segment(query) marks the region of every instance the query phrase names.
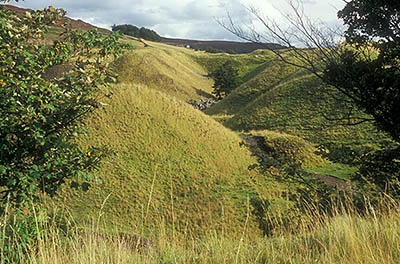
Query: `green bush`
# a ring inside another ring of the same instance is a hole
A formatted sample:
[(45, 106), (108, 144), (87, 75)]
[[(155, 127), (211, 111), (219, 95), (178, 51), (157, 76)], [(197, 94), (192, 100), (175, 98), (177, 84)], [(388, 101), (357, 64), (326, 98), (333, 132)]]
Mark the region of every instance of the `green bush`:
[(226, 96), (232, 91), (240, 85), (240, 80), (238, 74), (238, 70), (234, 68), (231, 61), (227, 61), (215, 70), (209, 74), (214, 81), (213, 89), (214, 87), (213, 93), (219, 100)]
[(113, 25), (112, 27), (112, 31), (119, 31), (126, 35), (127, 35), (138, 38), (142, 38), (146, 40), (153, 41), (161, 41), (161, 36), (159, 36), (155, 31), (143, 27), (139, 28), (133, 25), (130, 25), (126, 24), (124, 25)]
[[(87, 114), (99, 106), (100, 90), (110, 82), (115, 81), (115, 77), (108, 67), (109, 56), (118, 56), (126, 46), (118, 43), (118, 34), (103, 36), (95, 30), (85, 32), (66, 29), (62, 36), (51, 45), (42, 45), (47, 26), (53, 25), (58, 18), (65, 15), (65, 11), (51, 7), (43, 10), (28, 12), (22, 17), (17, 17), (12, 11), (0, 10), (0, 175), (0, 192), (2, 201), (8, 200), (17, 205), (33, 198), (40, 191), (53, 195), (67, 178), (84, 179), (81, 183), (73, 183), (73, 187), (87, 189), (91, 177), (90, 170), (95, 169), (102, 153), (95, 150), (80, 150), (74, 142), (76, 135), (84, 132), (85, 128), (82, 123)], [(46, 72), (60, 65), (67, 65), (66, 71), (46, 79)]]
[(398, 145), (393, 147), (380, 150), (372, 151), (369, 153), (362, 156), (360, 162), (360, 170), (351, 178), (358, 182), (360, 187), (364, 193), (368, 194), (372, 197), (377, 198), (379, 194), (386, 193), (398, 199), (400, 198), (400, 148)]

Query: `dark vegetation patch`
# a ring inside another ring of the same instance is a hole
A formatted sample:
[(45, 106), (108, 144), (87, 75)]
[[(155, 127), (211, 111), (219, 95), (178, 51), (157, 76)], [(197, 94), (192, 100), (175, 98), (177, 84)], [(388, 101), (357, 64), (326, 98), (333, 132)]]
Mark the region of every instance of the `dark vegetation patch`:
[(150, 29), (143, 27), (139, 28), (133, 25), (125, 24), (123, 25), (113, 25), (112, 27), (112, 31), (117, 31), (122, 33), (126, 35), (138, 38), (142, 38), (146, 40), (153, 41), (161, 41), (161, 37), (154, 31)]

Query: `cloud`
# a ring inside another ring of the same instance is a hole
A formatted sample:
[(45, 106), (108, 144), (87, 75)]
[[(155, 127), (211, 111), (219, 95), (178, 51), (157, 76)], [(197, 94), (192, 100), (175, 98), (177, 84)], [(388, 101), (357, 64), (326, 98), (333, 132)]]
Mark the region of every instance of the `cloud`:
[[(281, 16), (280, 11), (285, 12), (289, 9), (279, 0), (165, 0), (121, 0), (117, 1), (79, 0), (29, 0), (16, 3), (16, 5), (35, 9), (46, 7), (51, 5), (65, 9), (69, 17), (83, 20), (98, 26), (110, 28), (114, 24), (130, 24), (147, 27), (156, 30), (159, 34), (170, 37), (200, 39), (236, 39), (235, 37), (216, 23), (217, 18), (226, 17), (227, 11), (233, 19), (239, 23), (254, 21), (254, 17), (250, 16), (245, 7), (253, 6), (257, 8), (267, 15), (279, 19)], [(343, 0), (329, 0), (323, 1), (305, 0), (305, 7), (310, 13), (322, 15), (322, 19), (329, 21), (335, 20), (336, 11), (328, 4), (334, 4), (338, 5)]]

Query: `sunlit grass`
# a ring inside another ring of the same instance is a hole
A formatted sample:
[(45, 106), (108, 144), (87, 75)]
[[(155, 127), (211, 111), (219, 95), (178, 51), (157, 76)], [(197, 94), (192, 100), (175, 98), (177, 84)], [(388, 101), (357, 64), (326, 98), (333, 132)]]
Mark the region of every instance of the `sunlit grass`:
[[(61, 232), (50, 222), (35, 243), (31, 244), (31, 249), (17, 259), (13, 259), (13, 263), (163, 263), (305, 263), (400, 263), (400, 213), (397, 206), (392, 205), (378, 209), (370, 208), (366, 214), (360, 215), (352, 208), (341, 210), (337, 208), (333, 216), (313, 213), (309, 216), (314, 224), (312, 228), (307, 225), (298, 229), (295, 234), (289, 233), (283, 228), (280, 234), (272, 237), (261, 237), (249, 233), (237, 238), (211, 230), (202, 238), (194, 237), (182, 239), (178, 237), (166, 236), (165, 228), (161, 225), (152, 240), (152, 246), (136, 247), (112, 232), (105, 235), (96, 223), (87, 228), (72, 227), (68, 236)], [(10, 244), (17, 250), (19, 242), (17, 238)], [(2, 220), (7, 223), (7, 218)]]
[[(172, 98), (164, 93), (143, 86), (128, 84), (118, 84), (114, 89), (112, 98), (103, 101), (107, 105), (95, 113), (87, 122), (91, 132), (86, 138), (82, 138), (79, 143), (82, 148), (90, 146), (106, 146), (111, 153), (103, 161), (100, 169), (94, 176), (102, 180), (101, 184), (94, 183), (88, 192), (84, 193), (64, 188), (57, 199), (59, 203), (65, 204), (75, 216), (82, 219), (93, 217), (101, 206), (105, 198), (109, 197), (103, 209), (105, 222), (110, 226), (116, 226), (127, 231), (138, 231), (147, 234), (152, 233), (160, 221), (165, 223), (171, 233), (173, 228), (186, 235), (205, 233), (210, 229), (240, 233), (238, 229), (245, 222), (248, 203), (248, 199), (256, 196), (254, 188), (262, 190), (263, 194), (279, 193), (280, 190), (271, 179), (254, 171), (250, 171), (248, 167), (256, 162), (247, 148), (241, 145), (242, 140), (239, 136), (211, 118), (182, 101)], [(255, 232), (261, 232), (253, 215), (249, 221), (249, 229)]]
[(119, 59), (115, 64), (115, 68), (118, 73), (121, 82), (144, 85), (149, 88), (164, 92), (169, 95), (180, 99), (186, 101), (190, 99), (196, 100), (200, 98), (211, 97), (213, 81), (206, 77), (207, 73), (204, 68), (194, 61), (192, 57), (188, 55), (186, 50), (182, 48), (172, 47), (167, 47), (165, 45), (149, 42), (151, 46), (144, 48), (138, 49), (127, 55)]
[(357, 171), (357, 167), (353, 167), (349, 165), (336, 163), (327, 163), (323, 166), (307, 170), (313, 173), (327, 175), (339, 178), (345, 180), (349, 180), (350, 176)]
[[(1, 241), (1, 250), (7, 242), (22, 258), (12, 259), (14, 263), (400, 263), (400, 215), (398, 205), (370, 211), (362, 216), (353, 208), (327, 215), (307, 211), (294, 226), (282, 225), (291, 209), (290, 204), (278, 196), (286, 190), (266, 176), (247, 169), (257, 161), (245, 147), (241, 147), (241, 140), (238, 135), (214, 120), (219, 121), (238, 131), (271, 128), (304, 137), (315, 143), (327, 137), (340, 141), (351, 136), (368, 140), (363, 130), (350, 131), (342, 127), (335, 129), (317, 127), (311, 121), (324, 125), (322, 118), (313, 112), (321, 102), (314, 89), (320, 85), (318, 81), (274, 60), (268, 52), (231, 56), (241, 64), (249, 63), (241, 73), (247, 82), (208, 112), (215, 120), (188, 105), (183, 101), (211, 95), (212, 81), (205, 76), (210, 68), (230, 55), (212, 55), (149, 42), (148, 48), (135, 40), (125, 39), (137, 43), (137, 50), (121, 59), (114, 65), (120, 74), (121, 84), (114, 86), (112, 99), (101, 99), (104, 106), (87, 120), (92, 133), (78, 140), (81, 148), (92, 146), (106, 146), (110, 152), (95, 175), (102, 183), (94, 182), (87, 194), (64, 188), (58, 197), (45, 205), (50, 209), (55, 204), (71, 214), (65, 220), (74, 223), (65, 234), (53, 221), (39, 226), (41, 233), (24, 254), (21, 248), (21, 239), (16, 232), (11, 241)], [(282, 150), (289, 152), (300, 146), (299, 154), (305, 154), (309, 167), (325, 162), (314, 153), (314, 146), (300, 139), (286, 134), (264, 131), (260, 135), (284, 142)], [(271, 201), (265, 217), (274, 218), (273, 232), (262, 231), (250, 200), (259, 198)], [(120, 237), (119, 232), (149, 238), (154, 246), (136, 248)], [(2, 227), (14, 224), (5, 214)], [(265, 232), (271, 237), (261, 237)]]
[(302, 168), (313, 168), (320, 167), (326, 164), (327, 160), (323, 159), (320, 155), (316, 154), (317, 150), (313, 145), (301, 138), (291, 135), (274, 131), (264, 130), (258, 131), (250, 131), (249, 134), (256, 136), (261, 137), (263, 145), (271, 152), (270, 155), (274, 155), (278, 154), (281, 155), (292, 162), (295, 162), (301, 164)]

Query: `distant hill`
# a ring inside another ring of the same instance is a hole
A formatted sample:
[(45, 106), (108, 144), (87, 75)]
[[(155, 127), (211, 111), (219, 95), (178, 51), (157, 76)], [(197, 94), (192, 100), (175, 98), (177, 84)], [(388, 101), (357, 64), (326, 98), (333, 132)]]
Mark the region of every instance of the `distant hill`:
[(209, 41), (195, 40), (183, 39), (165, 38), (161, 38), (161, 42), (166, 44), (190, 48), (209, 52), (214, 53), (222, 52), (243, 54), (246, 53), (250, 53), (258, 49), (282, 49), (287, 48), (281, 45), (270, 43), (266, 43), (262, 45), (261, 44), (245, 42), (225, 41)]

